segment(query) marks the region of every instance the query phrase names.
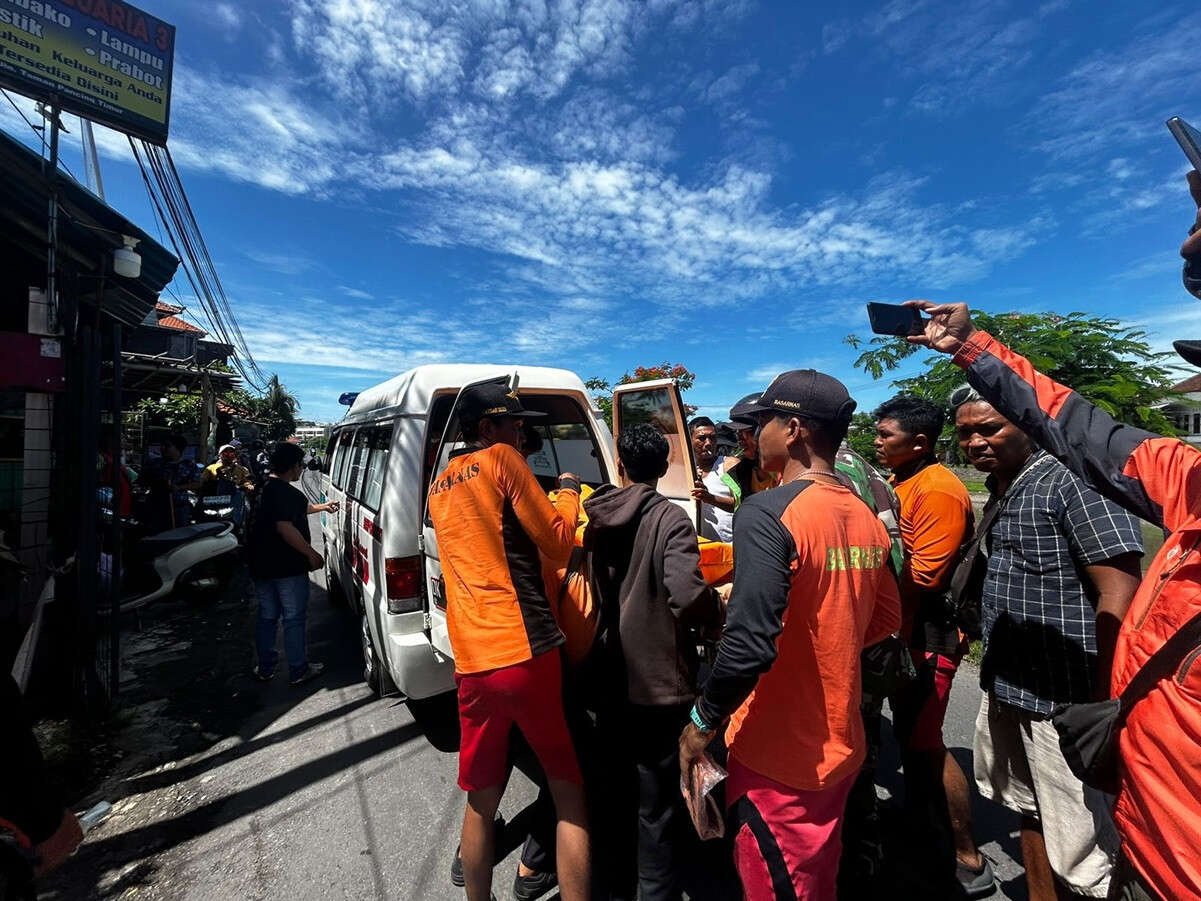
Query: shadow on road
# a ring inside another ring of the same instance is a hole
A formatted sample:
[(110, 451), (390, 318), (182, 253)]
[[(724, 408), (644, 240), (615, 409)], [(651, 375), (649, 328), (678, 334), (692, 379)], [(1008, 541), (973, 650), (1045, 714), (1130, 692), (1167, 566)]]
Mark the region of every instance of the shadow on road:
[[(311, 659), (327, 663), (324, 675), (302, 686), (291, 687), (282, 675), (267, 685), (254, 679), (253, 624), (256, 610), (251, 582), (241, 570), (222, 597), (199, 603), (173, 599), (145, 610), (123, 635), (122, 714), (129, 723), (120, 739), (124, 758), (118, 770), (85, 802), (102, 797), (115, 803), (128, 798), (133, 807), (81, 847), (77, 855), (42, 887), (42, 898), (110, 898), (153, 885), (166, 858), (157, 856), (244, 817), (253, 815), (323, 780), (353, 769), (355, 779), (330, 791), (343, 791), (371, 774), (360, 765), (421, 737), (420, 727), (410, 722), (345, 744), (242, 788), (205, 800), (186, 787), (189, 782), (265, 749), (305, 740), (305, 733), (345, 722), (375, 698), (361, 693), (273, 731), (271, 727), (316, 693), (339, 696), (360, 683), (357, 623), (331, 607), (322, 586), (311, 584), (308, 636)], [(166, 802), (146, 801), (162, 795), (167, 790)]]

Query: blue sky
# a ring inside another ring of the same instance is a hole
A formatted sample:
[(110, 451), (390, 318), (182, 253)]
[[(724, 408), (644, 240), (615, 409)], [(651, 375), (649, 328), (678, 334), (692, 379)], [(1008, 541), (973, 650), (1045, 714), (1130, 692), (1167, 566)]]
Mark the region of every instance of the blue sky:
[[(301, 0), (238, 4), (144, 0), (142, 6), (178, 27), (170, 145), (251, 352), (299, 396), (305, 418), (337, 419), (337, 397), (426, 361), (489, 361), (555, 365), (612, 379), (642, 363), (683, 362), (699, 376), (687, 399), (715, 415), (784, 368), (815, 366), (842, 378), (868, 410), (892, 392), (854, 369), (844, 335), (867, 332), (864, 302), (919, 297), (966, 300), (987, 310), (1085, 310), (1145, 325), (1158, 347), (1201, 327), (1201, 309), (1181, 290), (1176, 250), (1193, 215), (1183, 177), (1187, 164), (1162, 122), (1174, 114), (1201, 125), (1201, 16), (1195, 4), (1043, 2), (817, 4), (655, 0), (410, 0)], [(107, 199), (153, 234), (152, 213), (123, 137), (99, 133)], [(0, 127), (34, 141), (6, 103)], [(75, 128), (64, 144), (67, 163), (81, 175)]]

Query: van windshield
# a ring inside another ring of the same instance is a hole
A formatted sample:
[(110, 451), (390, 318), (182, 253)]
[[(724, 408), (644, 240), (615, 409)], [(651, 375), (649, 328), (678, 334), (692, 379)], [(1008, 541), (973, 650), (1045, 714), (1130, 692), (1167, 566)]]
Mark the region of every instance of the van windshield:
[[(580, 477), (581, 482), (595, 488), (608, 481), (591, 414), (574, 398), (562, 395), (540, 394), (535, 390), (521, 390), (521, 402), (527, 409), (547, 413), (545, 417), (532, 418), (526, 421), (527, 461), (542, 487), (548, 491), (557, 488), (557, 476), (563, 472), (571, 472)], [(438, 397), (431, 414), (427, 440), (427, 463), (432, 463), (453, 399), (453, 394)], [(433, 475), (446, 467), (451, 452), (465, 446), (455, 422), (452, 428), (453, 434), (426, 475), (425, 484), (427, 488)]]

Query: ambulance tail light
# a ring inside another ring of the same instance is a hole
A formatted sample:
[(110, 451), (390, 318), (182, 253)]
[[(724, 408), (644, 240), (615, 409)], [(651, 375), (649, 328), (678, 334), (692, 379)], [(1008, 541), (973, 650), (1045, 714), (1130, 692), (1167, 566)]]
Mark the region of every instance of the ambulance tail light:
[(422, 609), (421, 592), (422, 566), (420, 556), (385, 559), (385, 578), (388, 614), (396, 614), (414, 612)]

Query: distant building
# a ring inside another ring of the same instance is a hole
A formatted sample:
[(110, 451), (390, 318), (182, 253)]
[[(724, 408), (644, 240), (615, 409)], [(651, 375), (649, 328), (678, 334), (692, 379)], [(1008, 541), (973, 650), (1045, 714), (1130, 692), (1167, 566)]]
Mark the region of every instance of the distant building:
[(302, 443), (315, 438), (327, 441), (330, 436), (333, 425), (329, 423), (319, 423), (307, 421), (300, 421), (297, 424), (294, 434), (294, 440), (298, 443)]
[(1164, 406), (1164, 413), (1175, 426), (1182, 439), (1192, 444), (1201, 446), (1201, 374), (1197, 374), (1173, 386), (1173, 391), (1180, 395)]

